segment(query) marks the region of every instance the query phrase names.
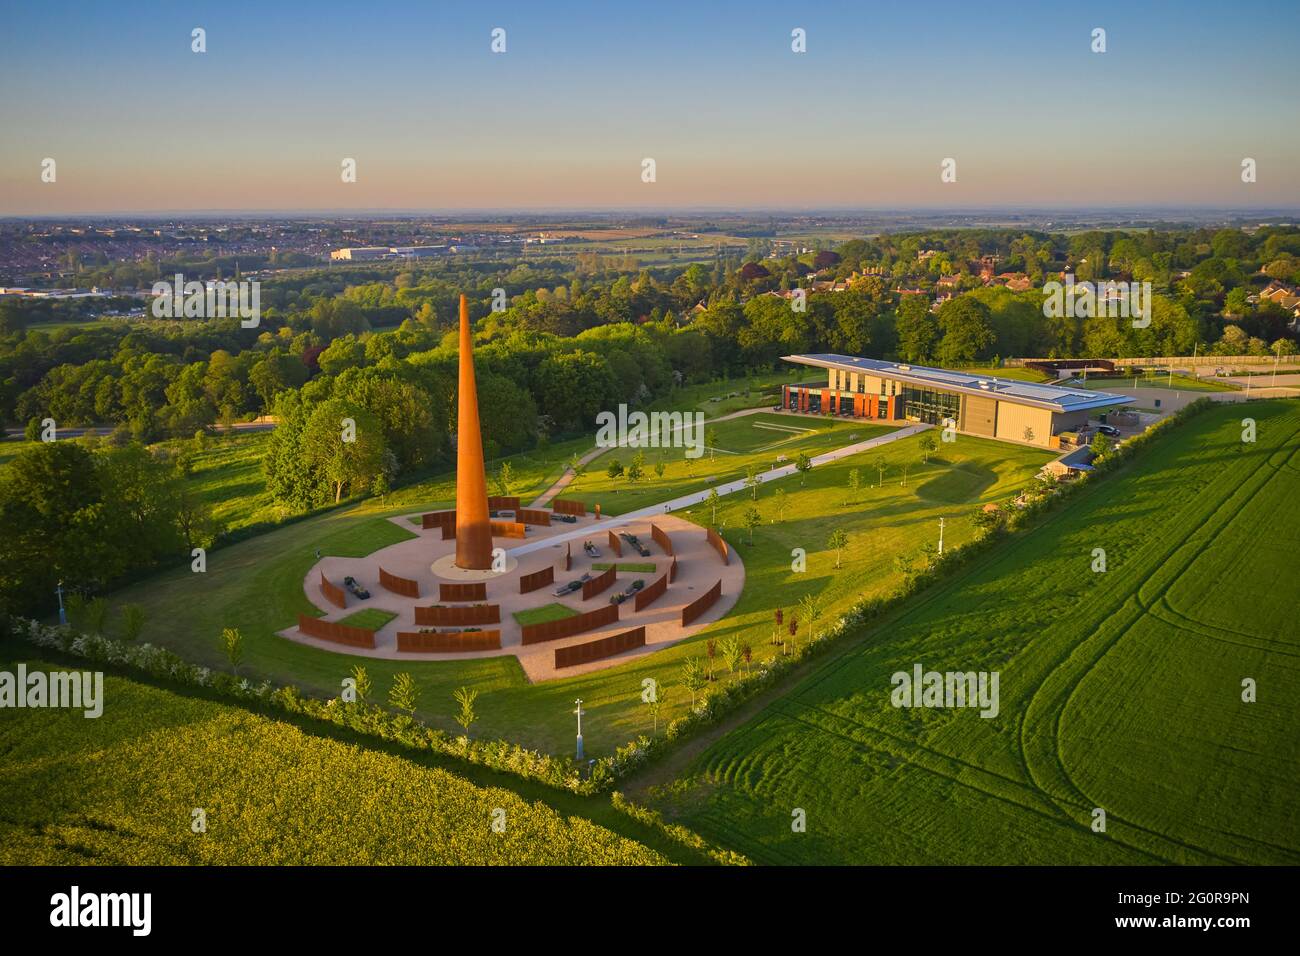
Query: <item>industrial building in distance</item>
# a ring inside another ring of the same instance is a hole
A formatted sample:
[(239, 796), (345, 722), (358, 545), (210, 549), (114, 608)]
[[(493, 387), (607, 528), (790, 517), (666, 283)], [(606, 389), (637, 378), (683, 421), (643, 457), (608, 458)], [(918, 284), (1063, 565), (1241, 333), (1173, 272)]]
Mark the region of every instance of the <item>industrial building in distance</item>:
[(785, 355), (784, 361), (829, 370), (828, 382), (783, 386), (782, 406), (788, 410), (852, 417), (942, 424), (950, 419), (961, 432), (1048, 447), (1060, 447), (1060, 433), (1077, 431), (1095, 414), (1134, 402), (1128, 396), (1049, 384), (1039, 384), (943, 369), (836, 354)]
[(332, 250), (329, 257), (333, 261), (368, 261), (389, 259), (426, 258), (439, 256), (454, 251), (456, 247), (444, 244), (437, 245), (390, 247), (386, 246), (372, 247), (351, 247)]

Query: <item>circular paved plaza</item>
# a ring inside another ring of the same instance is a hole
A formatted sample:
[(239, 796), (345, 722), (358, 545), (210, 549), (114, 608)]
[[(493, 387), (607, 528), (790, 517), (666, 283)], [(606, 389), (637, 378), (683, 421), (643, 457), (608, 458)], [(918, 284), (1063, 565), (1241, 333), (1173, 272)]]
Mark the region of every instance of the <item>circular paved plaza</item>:
[[(618, 665), (636, 656), (651, 653), (690, 636), (729, 613), (744, 584), (744, 567), (733, 550), (726, 565), (708, 540), (705, 529), (670, 514), (656, 516), (652, 522), (671, 539), (671, 556), (652, 538), (650, 519), (578, 517), (576, 524), (529, 525), (526, 540), (494, 537), (493, 546), (506, 550), (505, 571), (475, 577), (486, 586), (486, 602), (456, 602), (498, 605), (500, 622), (501, 647), (493, 650), (449, 652), (413, 652), (398, 649), (397, 632), (421, 631), (415, 620), (415, 607), (453, 603), (439, 598), (439, 584), (468, 584), (468, 578), (449, 565), (456, 541), (443, 539), (439, 528), (420, 530), (418, 515), (390, 519), (417, 536), (359, 558), (326, 556), (313, 566), (303, 581), (304, 594), (324, 612), (323, 621), (338, 622), (362, 609), (373, 608), (398, 615), (375, 632), (375, 648), (351, 647), (301, 633), (297, 625), (279, 632), (282, 637), (328, 651), (384, 659), (426, 661), (516, 655), (529, 679), (534, 682)], [(619, 620), (572, 636), (525, 645), (517, 614), (555, 603), (579, 614), (610, 605), (610, 597), (640, 579), (648, 587), (668, 571), (674, 555), (677, 561), (676, 577), (663, 594), (639, 612), (630, 599), (619, 605)], [(556, 649), (603, 639), (645, 626), (645, 645), (608, 657), (558, 669), (555, 665)], [(613, 586), (584, 600), (579, 590), (559, 597), (553, 593), (559, 586), (588, 574), (601, 574), (592, 565), (608, 563), (654, 565), (654, 569), (620, 570)], [(371, 593), (367, 600), (347, 594), (347, 609), (338, 608), (323, 596), (320, 584), (321, 575), (340, 588), (349, 576)], [(706, 593), (721, 581), (721, 597), (690, 625), (681, 626), (682, 608)], [(380, 567), (387, 573), (419, 583), (419, 597), (404, 596), (380, 586)], [(553, 567), (555, 582), (521, 595), (520, 577)], [(622, 557), (615, 555), (608, 541), (609, 532), (634, 534), (651, 554), (640, 556), (622, 538)], [(583, 552), (584, 541), (590, 541), (601, 554), (593, 558)], [(566, 546), (571, 550), (571, 567), (565, 571)]]

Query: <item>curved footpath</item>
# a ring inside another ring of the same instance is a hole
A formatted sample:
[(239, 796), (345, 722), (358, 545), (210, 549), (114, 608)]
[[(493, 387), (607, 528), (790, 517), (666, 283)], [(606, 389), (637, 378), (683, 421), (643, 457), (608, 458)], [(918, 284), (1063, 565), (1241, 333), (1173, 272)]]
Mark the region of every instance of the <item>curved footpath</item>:
[[(721, 485), (617, 516), (602, 516), (601, 526), (613, 527), (677, 511), (706, 501), (712, 489), (722, 496), (746, 489), (746, 479), (739, 479)], [(814, 457), (812, 463), (814, 467), (833, 462), (919, 433), (934, 427), (926, 424), (917, 424), (897, 429), (889, 434), (845, 446)], [(591, 528), (585, 528), (533, 542), (529, 542), (508, 550), (509, 556), (516, 557), (563, 542), (591, 536)], [(797, 470), (795, 464), (791, 463), (759, 474), (757, 478), (760, 484), (795, 474)], [(744, 410), (749, 414), (754, 410)]]
[[(566, 467), (564, 473), (528, 506), (534, 508), (547, 507), (552, 499), (557, 496), (572, 482), (574, 475), (572, 468)], [(705, 420), (706, 426), (717, 422), (771, 411), (767, 406), (743, 409), (728, 414)], [(597, 446), (584, 454), (579, 460), (579, 466), (585, 466), (612, 448)]]

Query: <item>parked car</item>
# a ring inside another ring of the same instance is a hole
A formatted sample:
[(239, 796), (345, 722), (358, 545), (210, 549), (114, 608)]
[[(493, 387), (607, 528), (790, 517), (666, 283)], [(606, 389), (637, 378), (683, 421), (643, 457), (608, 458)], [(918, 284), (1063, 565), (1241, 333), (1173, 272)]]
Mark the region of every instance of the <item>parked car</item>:
[(553, 591), (554, 596), (560, 597), (576, 591), (580, 590), (585, 582), (591, 579), (591, 574), (584, 573), (580, 578), (569, 582)]
[(1100, 433), (1112, 438), (1116, 438), (1120, 437), (1121, 433), (1119, 429), (1109, 424), (1097, 424), (1097, 429)]
[(369, 591), (360, 585), (353, 576), (346, 576), (343, 581), (345, 588), (357, 598), (363, 600), (367, 599), (371, 596)]
[(593, 558), (599, 558), (601, 554), (600, 550), (593, 544), (589, 541), (585, 541), (583, 547), (585, 554)]

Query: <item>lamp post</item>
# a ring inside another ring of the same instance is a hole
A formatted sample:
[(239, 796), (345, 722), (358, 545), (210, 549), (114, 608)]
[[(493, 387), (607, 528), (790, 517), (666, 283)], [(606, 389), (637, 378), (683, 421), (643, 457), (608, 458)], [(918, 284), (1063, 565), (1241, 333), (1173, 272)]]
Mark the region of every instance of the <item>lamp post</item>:
[(56, 594), (58, 598), (59, 622), (61, 626), (66, 626), (67, 622), (66, 613), (63, 601), (63, 583), (61, 579), (57, 584), (56, 590)]
[(941, 517), (939, 522), (940, 526), (939, 531), (938, 554), (942, 556), (943, 550), (944, 517)]
[(574, 712), (577, 716), (576, 756), (578, 760), (583, 760), (584, 754), (582, 728), (582, 717), (584, 713), (582, 706), (582, 699), (580, 698), (575, 700), (576, 708)]

